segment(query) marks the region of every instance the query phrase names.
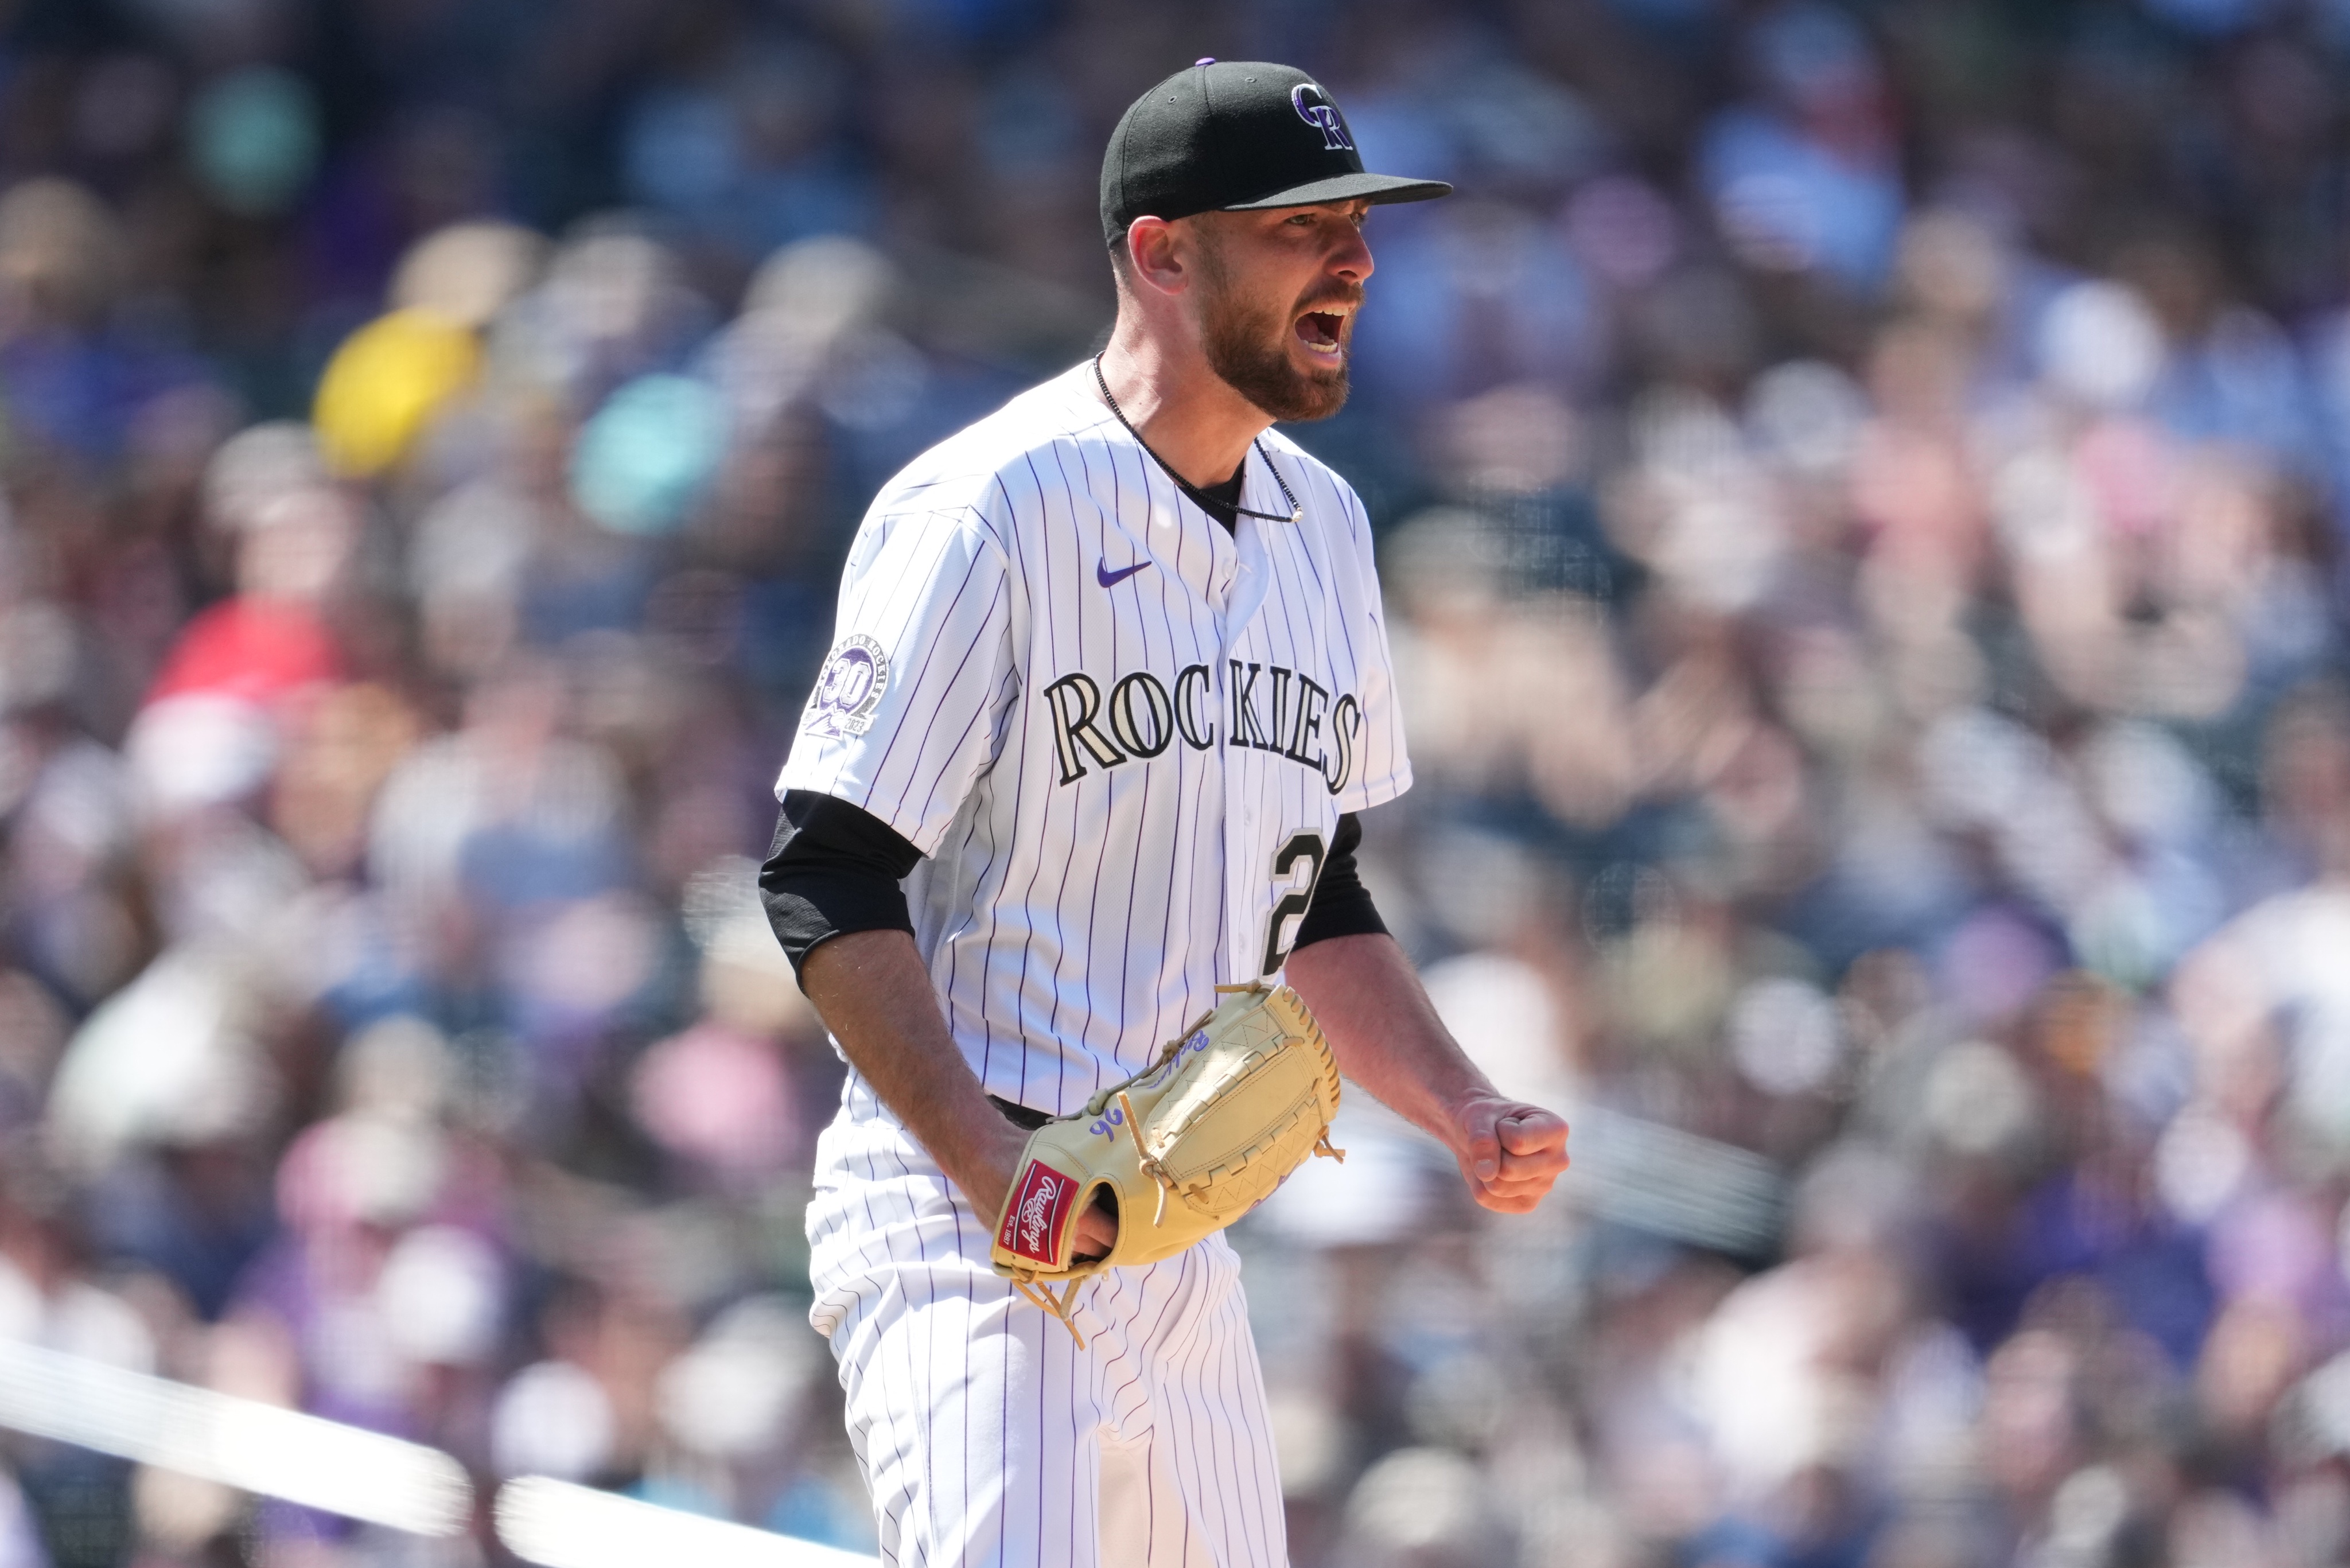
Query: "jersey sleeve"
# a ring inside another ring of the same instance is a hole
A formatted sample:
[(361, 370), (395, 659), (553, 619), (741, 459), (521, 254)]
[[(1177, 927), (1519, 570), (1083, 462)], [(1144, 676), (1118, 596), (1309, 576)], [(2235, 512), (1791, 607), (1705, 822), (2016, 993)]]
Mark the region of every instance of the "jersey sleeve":
[(998, 722), (1014, 690), (1010, 632), (1012, 580), (1003, 551), (972, 513), (926, 513), (870, 516), (857, 538), (844, 573), (835, 639), (802, 716), (775, 791), (809, 790), (847, 801), (894, 829), (926, 857), (936, 848), (972, 785), (991, 763), (1000, 738)]
[(1359, 585), (1359, 593), (1349, 597), (1347, 613), (1357, 620), (1352, 633), (1360, 639), (1358, 714), (1352, 716), (1347, 743), (1354, 754), (1336, 799), (1341, 814), (1358, 813), (1402, 795), (1412, 783), (1399, 700), (1366, 512), (1352, 489), (1331, 474), (1329, 481), (1342, 502), (1349, 558)]

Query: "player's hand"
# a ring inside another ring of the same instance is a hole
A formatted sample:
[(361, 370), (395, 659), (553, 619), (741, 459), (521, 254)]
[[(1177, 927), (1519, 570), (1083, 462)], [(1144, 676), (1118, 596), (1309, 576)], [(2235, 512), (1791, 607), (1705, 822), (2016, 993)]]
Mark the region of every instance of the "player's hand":
[(1107, 1189), (1097, 1191), (1094, 1201), (1078, 1220), (1076, 1240), (1073, 1252), (1074, 1262), (1090, 1262), (1107, 1256), (1115, 1245), (1118, 1229), (1118, 1220)]
[(1534, 1209), (1570, 1163), (1566, 1149), (1568, 1126), (1559, 1116), (1540, 1107), (1487, 1094), (1463, 1100), (1454, 1110), (1454, 1136), (1450, 1139), (1465, 1181), (1480, 1205), (1497, 1213), (1525, 1213)]
[[(983, 1129), (960, 1161), (961, 1169), (947, 1172), (984, 1221), (1000, 1215), (1027, 1147), (1027, 1134), (996, 1117), (993, 1125), (980, 1123)], [(1115, 1243), (1118, 1228), (1118, 1215), (1105, 1189), (1078, 1219), (1075, 1256), (1078, 1262), (1107, 1255)]]

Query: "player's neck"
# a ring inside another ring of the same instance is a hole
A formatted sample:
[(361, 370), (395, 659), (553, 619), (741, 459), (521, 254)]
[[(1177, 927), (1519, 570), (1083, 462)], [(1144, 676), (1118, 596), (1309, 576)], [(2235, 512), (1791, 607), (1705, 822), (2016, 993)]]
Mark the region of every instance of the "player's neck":
[(1188, 483), (1202, 489), (1227, 482), (1243, 462), (1253, 441), (1274, 422), (1215, 373), (1193, 344), (1168, 344), (1122, 321), (1101, 361), (1102, 373), (1124, 417), (1158, 457)]

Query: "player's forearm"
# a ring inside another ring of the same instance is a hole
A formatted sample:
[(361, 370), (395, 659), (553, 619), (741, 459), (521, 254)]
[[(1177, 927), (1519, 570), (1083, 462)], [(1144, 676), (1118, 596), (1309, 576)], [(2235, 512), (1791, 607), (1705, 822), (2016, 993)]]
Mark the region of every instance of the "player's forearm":
[(1023, 1137), (996, 1111), (952, 1040), (929, 976), (910, 939), (900, 930), (854, 931), (826, 940), (808, 953), (802, 971), (803, 987), (854, 1066), (982, 1215), (998, 1210), (1023, 1143)]
[(1316, 1014), (1342, 1073), (1443, 1143), (1452, 1152), (1477, 1203), (1495, 1211), (1523, 1214), (1537, 1206), (1566, 1167), (1567, 1125), (1551, 1111), (1502, 1096), (1451, 1037), (1401, 949), (1386, 934), (1353, 934), (1296, 949), (1287, 962), (1287, 978)]
[(1286, 978), (1313, 1011), (1344, 1074), (1371, 1095), (1449, 1146), (1457, 1142), (1458, 1107), (1470, 1099), (1496, 1093), (1445, 1028), (1410, 962), (1392, 937), (1380, 933), (1336, 937), (1298, 949), (1287, 960)]

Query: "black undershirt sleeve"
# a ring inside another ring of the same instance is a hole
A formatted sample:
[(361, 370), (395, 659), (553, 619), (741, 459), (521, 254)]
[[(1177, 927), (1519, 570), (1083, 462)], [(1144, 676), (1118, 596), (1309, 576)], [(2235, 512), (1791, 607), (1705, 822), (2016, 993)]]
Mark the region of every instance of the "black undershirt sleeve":
[(797, 976), (809, 951), (830, 937), (868, 929), (913, 930), (901, 881), (921, 859), (920, 850), (881, 820), (852, 804), (818, 792), (791, 789), (785, 795), (770, 855), (759, 872), (759, 889), (770, 922)]
[(1359, 876), (1356, 853), (1362, 836), (1358, 815), (1350, 813), (1340, 815), (1328, 857), (1315, 888), (1306, 914), (1302, 918), (1292, 951), (1336, 937), (1360, 934), (1386, 934), (1388, 930)]

